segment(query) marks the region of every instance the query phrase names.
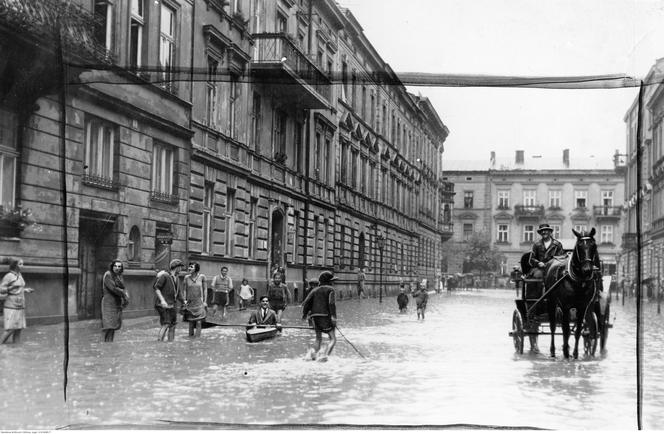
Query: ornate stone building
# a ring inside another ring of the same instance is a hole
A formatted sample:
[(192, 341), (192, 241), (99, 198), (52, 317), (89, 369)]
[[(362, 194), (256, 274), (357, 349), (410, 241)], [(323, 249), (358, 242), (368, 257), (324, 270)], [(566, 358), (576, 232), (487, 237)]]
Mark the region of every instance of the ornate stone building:
[(369, 42), (352, 13), (329, 0), (210, 0), (116, 1), (0, 0), (0, 160), (0, 187), (3, 210), (30, 209), (38, 224), (25, 227), (11, 223), (7, 210), (0, 221), (0, 256), (20, 255), (26, 262), (25, 278), (37, 289), (28, 308), (29, 321), (60, 322), (66, 307), (71, 318), (98, 318), (101, 276), (114, 257), (126, 263), (125, 280), (133, 298), (127, 315), (142, 315), (152, 312), (152, 278), (174, 258), (199, 261), (204, 274), (212, 276), (225, 264), (237, 282), (246, 277), (261, 295), (274, 268), (284, 267), (289, 287), (301, 299), (303, 282), (330, 268), (342, 278), (338, 289), (345, 298), (355, 291), (358, 269), (365, 267), (370, 289), (394, 289), (401, 280), (436, 278), (442, 243), (451, 236), (453, 185), (440, 179), (443, 144), (449, 132), (427, 97), (410, 94)]
[[(610, 156), (603, 159), (595, 157), (574, 159), (566, 148), (559, 159), (548, 156), (527, 156), (524, 151), (517, 151), (513, 160), (500, 159), (492, 152), (488, 162), (463, 161), (451, 161), (446, 163), (445, 178), (455, 183), (457, 193), (454, 212), (455, 230), (453, 241), (461, 244), (475, 232), (485, 232), (492, 244), (505, 256), (505, 260), (496, 272), (503, 275), (508, 274), (539, 237), (536, 231), (540, 223), (549, 223), (554, 231), (554, 238), (561, 240), (565, 249), (571, 249), (576, 241), (571, 229), (579, 231), (595, 228), (600, 258), (604, 266), (604, 274), (611, 275), (616, 274), (622, 236), (623, 170), (621, 165), (612, 166)], [(461, 272), (462, 257), (451, 268), (451, 272)]]

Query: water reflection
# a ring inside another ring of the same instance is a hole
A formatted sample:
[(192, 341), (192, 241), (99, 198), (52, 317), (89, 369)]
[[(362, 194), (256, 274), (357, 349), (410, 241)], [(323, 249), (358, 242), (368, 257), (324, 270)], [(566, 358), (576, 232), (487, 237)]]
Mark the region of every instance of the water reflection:
[[(279, 338), (254, 344), (246, 343), (241, 329), (213, 328), (204, 330), (201, 339), (189, 339), (182, 327), (173, 343), (156, 342), (156, 327), (129, 327), (114, 344), (102, 344), (97, 330), (72, 329), (69, 400), (62, 403), (62, 339), (61, 330), (34, 328), (21, 347), (0, 346), (0, 368), (4, 374), (0, 380), (0, 405), (4, 428), (50, 428), (74, 424), (158, 424), (168, 421), (196, 423), (279, 424), (441, 425), (466, 423), (502, 426), (524, 426), (560, 429), (632, 429), (636, 427), (635, 316), (633, 306), (612, 305), (615, 327), (611, 330), (607, 353), (601, 357), (567, 361), (544, 354), (516, 356), (507, 334), (514, 305), (512, 291), (457, 292), (431, 296), (426, 321), (417, 321), (414, 310), (399, 315), (395, 299), (342, 301), (338, 307), (341, 331), (360, 353), (339, 336), (337, 347), (327, 364), (302, 359), (313, 338), (311, 331), (287, 329)], [(657, 356), (664, 348), (661, 315), (646, 325), (643, 339), (648, 342), (644, 356), (644, 427), (664, 429), (660, 406), (664, 399), (664, 367)], [(297, 309), (286, 310), (285, 323), (300, 324)], [(548, 347), (548, 337), (542, 337), (540, 347)]]

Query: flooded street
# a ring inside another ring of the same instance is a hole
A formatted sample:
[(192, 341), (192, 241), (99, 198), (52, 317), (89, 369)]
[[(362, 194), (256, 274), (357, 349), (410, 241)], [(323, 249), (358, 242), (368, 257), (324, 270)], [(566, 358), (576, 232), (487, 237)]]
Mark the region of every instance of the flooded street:
[[(327, 363), (305, 361), (302, 356), (313, 341), (313, 331), (290, 329), (271, 341), (248, 344), (241, 329), (226, 327), (205, 328), (201, 339), (191, 340), (181, 324), (174, 343), (156, 342), (157, 326), (144, 324), (121, 329), (112, 345), (100, 342), (100, 332), (73, 326), (71, 334), (68, 398), (65, 404), (62, 389), (62, 327), (35, 327), (27, 329), (21, 346), (0, 346), (0, 393), (1, 429), (31, 429), (99, 425), (160, 425), (168, 421), (192, 424), (278, 424), (433, 425), (465, 424), (560, 429), (636, 429), (636, 396), (635, 308), (614, 298), (611, 306), (613, 327), (610, 331), (606, 354), (592, 359), (566, 360), (548, 358), (548, 337), (540, 337), (541, 354), (516, 355), (508, 333), (514, 304), (514, 291), (485, 290), (431, 295), (426, 320), (418, 323), (412, 299), (407, 314), (398, 314), (395, 298), (341, 301), (338, 305), (340, 331), (356, 350), (340, 334), (333, 355)], [(664, 350), (664, 315), (656, 315), (656, 305), (645, 305), (644, 354), (644, 391), (643, 428), (664, 430), (664, 368), (659, 356)], [(298, 307), (287, 308), (284, 325), (303, 325)]]

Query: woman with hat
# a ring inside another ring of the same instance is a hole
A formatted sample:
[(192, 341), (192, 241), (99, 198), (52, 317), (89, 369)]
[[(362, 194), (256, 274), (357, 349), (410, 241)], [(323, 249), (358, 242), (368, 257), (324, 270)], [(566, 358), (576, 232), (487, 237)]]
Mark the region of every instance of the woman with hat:
[(563, 245), (552, 237), (553, 230), (549, 224), (545, 223), (539, 225), (537, 232), (541, 237), (540, 241), (535, 242), (532, 248), (529, 263), (533, 268), (530, 272), (530, 277), (534, 278), (543, 279), (546, 265), (554, 256), (564, 255)]

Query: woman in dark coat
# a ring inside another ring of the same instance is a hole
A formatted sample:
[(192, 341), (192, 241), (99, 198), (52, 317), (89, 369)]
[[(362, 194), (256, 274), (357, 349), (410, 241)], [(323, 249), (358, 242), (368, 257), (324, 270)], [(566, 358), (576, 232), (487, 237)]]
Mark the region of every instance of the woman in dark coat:
[(104, 333), (104, 342), (112, 342), (114, 339), (114, 331), (121, 329), (122, 319), (122, 311), (128, 304), (129, 296), (125, 288), (122, 275), (123, 271), (123, 266), (122, 262), (118, 260), (114, 260), (109, 266), (109, 270), (104, 273), (103, 280), (102, 315), (102, 329)]

